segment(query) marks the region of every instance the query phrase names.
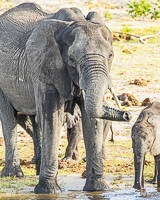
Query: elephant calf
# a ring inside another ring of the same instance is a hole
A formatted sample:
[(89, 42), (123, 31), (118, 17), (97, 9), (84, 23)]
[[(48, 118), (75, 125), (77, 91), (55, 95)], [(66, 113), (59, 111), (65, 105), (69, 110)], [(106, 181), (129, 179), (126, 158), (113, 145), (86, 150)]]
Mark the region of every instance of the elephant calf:
[(134, 187), (138, 189), (140, 189), (145, 186), (144, 185), (144, 180), (143, 173), (145, 156), (148, 151), (154, 156), (155, 160), (156, 171), (157, 175), (157, 187), (160, 188), (160, 103), (158, 102), (153, 102), (141, 112), (137, 120), (132, 128), (132, 134), (133, 148), (134, 156), (135, 176), (135, 182)]
[[(67, 133), (68, 145), (66, 149), (65, 156), (63, 159), (63, 161), (68, 160), (72, 160), (70, 159), (77, 160), (78, 158), (78, 144), (82, 138), (83, 136), (81, 114), (80, 110), (77, 105), (76, 107), (73, 115), (69, 114), (71, 113), (66, 113), (66, 117), (65, 121), (67, 124)], [(107, 156), (106, 154), (105, 143), (109, 130), (111, 130), (112, 134), (111, 141), (114, 141), (113, 138), (112, 121), (104, 120), (103, 121), (103, 134), (102, 151), (102, 156), (104, 160), (105, 160)]]

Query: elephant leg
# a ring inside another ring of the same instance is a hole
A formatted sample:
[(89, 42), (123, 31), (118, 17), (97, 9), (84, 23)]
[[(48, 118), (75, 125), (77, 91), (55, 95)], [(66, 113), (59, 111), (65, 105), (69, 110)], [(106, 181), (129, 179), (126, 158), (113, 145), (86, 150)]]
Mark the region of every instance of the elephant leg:
[(17, 123), (29, 134), (32, 138), (33, 140), (33, 128), (32, 123), (29, 116), (23, 114), (19, 114), (18, 112), (17, 119)]
[(155, 162), (157, 173), (157, 188), (160, 188), (160, 154), (156, 156), (155, 157)]
[(39, 182), (36, 186), (34, 190), (35, 194), (40, 194), (59, 193), (61, 190), (57, 182), (58, 160), (58, 149), (60, 137), (60, 133), (62, 126), (64, 114), (64, 100), (60, 98), (60, 96), (58, 92), (51, 86), (47, 86), (49, 85), (43, 86), (42, 84), (43, 88), (38, 89), (38, 93), (37, 104), (38, 105), (37, 112), (38, 116), (37, 117), (38, 121), (39, 121), (42, 134), (42, 141), (41, 162), (41, 166), (39, 178)]
[(32, 123), (33, 129), (33, 131), (34, 135), (33, 133), (34, 149), (35, 156), (36, 162), (35, 160), (36, 164), (36, 175), (39, 175), (40, 174), (41, 158), (41, 148), (42, 144), (41, 146), (42, 140), (42, 134), (40, 130), (39, 123), (38, 125), (35, 121), (35, 116), (29, 116)]
[(32, 137), (34, 144), (35, 161), (36, 167), (36, 175), (39, 175), (40, 171), (41, 157), (41, 137), (40, 130), (38, 125), (35, 121), (35, 116), (33, 115), (29, 116), (22, 114), (18, 114), (17, 117), (17, 121), (20, 126)]
[(82, 122), (80, 119), (79, 122), (72, 127), (71, 129), (67, 130), (68, 136), (67, 135), (68, 139), (68, 147), (67, 145), (65, 156), (63, 160), (69, 160), (73, 159), (74, 160), (78, 160), (78, 144), (82, 138)]
[(23, 177), (24, 175), (20, 167), (20, 162), (18, 150), (17, 145), (17, 113), (7, 99), (1, 90), (0, 91), (0, 104), (1, 102), (0, 111), (0, 117), (2, 122), (2, 126), (5, 143), (5, 166), (2, 170), (1, 176), (10, 176)]
[(103, 191), (108, 189), (108, 186), (105, 181), (103, 177), (103, 169), (102, 154), (102, 150), (103, 130), (103, 125), (102, 120), (96, 119), (91, 119), (85, 111), (84, 102), (82, 102), (79, 104), (81, 111), (82, 115), (83, 133), (86, 151), (86, 171), (87, 177), (85, 185), (83, 189), (85, 191)]
[(110, 128), (110, 123), (112, 122), (105, 120), (103, 120), (103, 135), (102, 150), (102, 156), (105, 161), (107, 157), (107, 152), (105, 146), (106, 139)]
[(138, 172), (137, 161), (137, 157), (135, 153), (134, 154), (134, 163), (135, 177), (134, 184), (133, 188), (136, 188), (137, 183), (138, 179)]
[(144, 158), (143, 164), (142, 177), (142, 188), (144, 188), (144, 169), (145, 157)]
[(110, 120), (110, 129), (112, 134), (111, 135), (111, 140), (109, 141), (114, 142), (114, 138), (113, 135), (114, 135), (112, 126), (112, 122)]
[(156, 161), (156, 156), (154, 156), (155, 164), (154, 176), (152, 182), (153, 184), (157, 184), (157, 179), (158, 173)]

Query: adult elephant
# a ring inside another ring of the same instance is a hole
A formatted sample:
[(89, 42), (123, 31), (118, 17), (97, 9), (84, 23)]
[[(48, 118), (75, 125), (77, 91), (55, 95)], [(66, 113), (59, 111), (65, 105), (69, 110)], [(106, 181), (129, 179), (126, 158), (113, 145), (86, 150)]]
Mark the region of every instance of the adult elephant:
[(40, 171), (39, 182), (36, 186), (34, 192), (37, 193), (56, 193), (61, 190), (57, 183), (58, 153), (58, 147), (62, 123), (65, 110), (72, 112), (75, 102), (79, 105), (82, 115), (83, 130), (86, 150), (87, 166), (87, 179), (83, 190), (104, 190), (108, 188), (103, 178), (102, 149), (102, 123), (97, 123), (98, 118), (121, 121), (130, 121), (131, 115), (129, 112), (116, 110), (107, 106), (103, 106), (103, 98), (108, 89), (112, 88), (112, 81), (109, 73), (113, 57), (112, 42), (111, 34), (97, 13), (89, 13), (86, 19), (79, 14), (79, 10), (75, 8), (71, 9), (75, 15), (80, 16), (76, 22), (66, 22), (62, 14), (57, 14), (61, 20), (57, 20), (55, 15), (43, 12), (36, 4), (30, 3), (25, 3), (11, 9), (0, 16), (0, 84), (0, 116), (2, 123), (6, 146), (6, 165), (2, 172), (5, 176), (5, 169), (16, 171), (15, 169), (20, 168), (18, 161), (19, 157), (17, 148), (15, 145), (16, 137), (17, 111), (26, 115), (35, 115), (36, 122), (42, 134), (41, 168)]

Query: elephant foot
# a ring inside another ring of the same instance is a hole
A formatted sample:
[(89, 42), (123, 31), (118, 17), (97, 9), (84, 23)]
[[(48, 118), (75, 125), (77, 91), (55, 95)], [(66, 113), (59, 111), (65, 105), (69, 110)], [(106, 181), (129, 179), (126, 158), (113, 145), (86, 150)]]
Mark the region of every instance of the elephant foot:
[(67, 156), (66, 156), (60, 161), (63, 162), (72, 161), (72, 158)]
[(138, 184), (134, 184), (133, 187), (134, 188), (138, 190), (140, 190), (144, 188), (142, 186)]
[(19, 178), (24, 177), (23, 171), (21, 169), (20, 165), (12, 166), (7, 166), (7, 165), (2, 169), (1, 176), (1, 177), (5, 177), (9, 176), (14, 177), (14, 176), (19, 177)]
[(109, 187), (105, 181), (104, 178), (94, 178), (90, 179), (92, 178), (87, 178), (86, 183), (83, 189), (85, 191), (105, 191), (109, 189)]
[(160, 176), (157, 176), (157, 188), (160, 188)]
[(150, 182), (153, 184), (157, 184), (157, 178), (152, 178), (154, 179)]
[(72, 157), (73, 160), (78, 161), (78, 152), (76, 151), (74, 151)]
[(58, 182), (54, 179), (55, 180), (51, 179), (42, 178), (38, 181), (40, 182), (35, 186), (34, 193), (37, 194), (57, 194), (61, 192), (61, 189), (57, 183)]

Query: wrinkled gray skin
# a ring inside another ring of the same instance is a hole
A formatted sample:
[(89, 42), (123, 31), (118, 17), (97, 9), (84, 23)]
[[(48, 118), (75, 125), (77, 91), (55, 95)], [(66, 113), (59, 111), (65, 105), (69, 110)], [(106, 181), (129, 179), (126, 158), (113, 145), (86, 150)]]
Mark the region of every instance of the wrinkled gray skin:
[[(39, 129), (37, 128), (39, 128), (36, 122), (35, 121), (35, 116), (33, 115), (29, 116), (19, 113), (18, 112), (17, 119), (17, 123), (32, 137), (34, 145), (35, 162), (36, 166), (36, 175), (39, 175), (40, 171), (41, 157), (41, 138), (42, 136)], [(15, 176), (20, 177), (24, 175), (22, 171), (19, 166), (18, 173), (15, 174), (15, 170), (13, 170), (12, 169), (11, 174), (7, 174), (10, 172), (10, 169), (6, 168), (3, 169), (3, 173), (2, 176), (6, 176), (10, 175), (11, 176)]]
[(160, 185), (160, 103), (158, 102), (154, 102), (144, 109), (140, 114), (137, 120), (132, 128), (132, 136), (133, 146), (134, 156), (135, 176), (135, 180), (134, 187), (138, 189), (140, 189), (144, 187), (144, 180), (143, 173), (145, 156), (148, 151), (154, 156), (155, 160), (155, 164), (156, 168), (155, 172), (155, 176), (157, 176), (157, 186), (159, 189)]
[[(82, 138), (83, 136), (82, 124), (81, 115), (80, 109), (76, 106), (75, 110), (74, 111), (74, 115), (69, 114), (71, 113), (66, 113), (67, 132), (68, 145), (67, 146), (64, 158), (63, 157), (62, 161), (72, 160), (78, 160), (78, 144)], [(109, 130), (111, 130), (112, 134), (111, 140), (109, 141), (114, 141), (113, 138), (112, 121), (104, 120), (103, 120), (103, 134), (102, 151), (102, 156), (104, 160), (107, 158), (106, 148), (105, 147), (105, 143)]]
[(101, 123), (98, 124), (96, 118), (119, 121), (130, 121), (131, 115), (129, 112), (116, 110), (102, 104), (104, 95), (112, 86), (112, 81), (109, 73), (113, 57), (112, 42), (111, 32), (107, 28), (98, 13), (89, 13), (85, 19), (80, 10), (76, 8), (68, 9), (64, 9), (55, 14), (49, 14), (42, 11), (40, 7), (32, 3), (25, 3), (9, 10), (0, 16), (0, 114), (6, 146), (6, 163), (5, 167), (2, 171), (2, 177), (11, 173), (17, 175), (17, 173), (22, 173), (19, 164), (19, 157), (16, 142), (17, 111), (28, 116), (35, 115), (35, 120), (37, 128), (42, 134), (41, 169), (40, 168), (39, 182), (35, 188), (34, 193), (57, 193), (61, 190), (57, 182), (58, 156), (58, 148), (60, 136), (60, 131), (62, 126), (64, 111), (73, 112), (75, 101), (79, 105), (82, 115), (82, 120), (87, 162), (87, 179), (83, 190), (106, 190), (108, 187), (103, 178), (102, 149), (103, 128)]

